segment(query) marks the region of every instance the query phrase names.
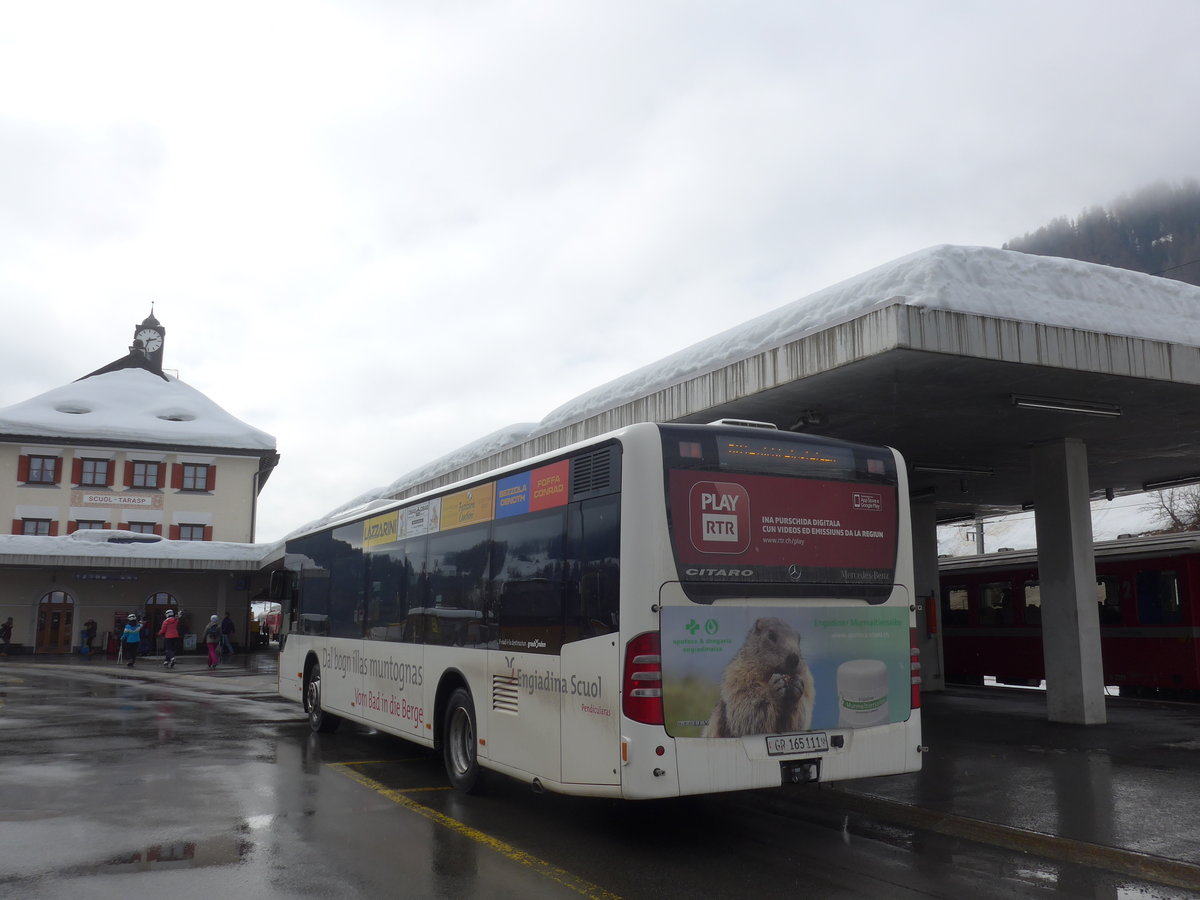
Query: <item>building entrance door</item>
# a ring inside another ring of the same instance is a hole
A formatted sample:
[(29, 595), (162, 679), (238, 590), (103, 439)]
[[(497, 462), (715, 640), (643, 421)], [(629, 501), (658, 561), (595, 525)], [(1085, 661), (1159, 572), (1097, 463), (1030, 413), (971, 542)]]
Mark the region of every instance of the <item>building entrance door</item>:
[(35, 653), (70, 653), (72, 645), (74, 599), (64, 591), (50, 591), (39, 600), (38, 609), (37, 632), (35, 642)]

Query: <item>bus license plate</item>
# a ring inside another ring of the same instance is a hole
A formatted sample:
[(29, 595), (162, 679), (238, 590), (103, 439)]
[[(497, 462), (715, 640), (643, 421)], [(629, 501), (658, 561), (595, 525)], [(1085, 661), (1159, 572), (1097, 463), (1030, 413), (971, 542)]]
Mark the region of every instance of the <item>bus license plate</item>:
[(772, 735), (766, 737), (767, 753), (772, 756), (828, 750), (828, 735), (824, 732), (814, 732), (798, 734)]

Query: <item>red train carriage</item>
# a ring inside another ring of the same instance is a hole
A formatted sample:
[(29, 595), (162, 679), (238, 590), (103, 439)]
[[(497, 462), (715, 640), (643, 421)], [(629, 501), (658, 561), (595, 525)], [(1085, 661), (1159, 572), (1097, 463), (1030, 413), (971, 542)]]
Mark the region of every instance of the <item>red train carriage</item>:
[[(1193, 533), (1102, 542), (1095, 545), (1098, 605), (1105, 684), (1119, 686), (1122, 695), (1200, 700), (1200, 535)], [(940, 563), (941, 609), (947, 682), (981, 684), (987, 675), (1007, 684), (1037, 685), (1045, 676), (1041, 623), (1041, 598), (1035, 550), (943, 559)]]

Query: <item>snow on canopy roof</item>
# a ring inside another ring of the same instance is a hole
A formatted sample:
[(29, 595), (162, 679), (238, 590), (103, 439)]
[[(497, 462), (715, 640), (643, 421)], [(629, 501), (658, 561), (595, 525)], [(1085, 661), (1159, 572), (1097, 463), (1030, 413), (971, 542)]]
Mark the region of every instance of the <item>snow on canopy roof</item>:
[(773, 310), (583, 394), (549, 413), (540, 423), (508, 426), (404, 475), (387, 487), (364, 494), (330, 514), (321, 522), (456, 469), (539, 434), (547, 433), (664, 389), (683, 380), (719, 368), (894, 303), (1067, 327), (1200, 346), (1200, 288), (1168, 279), (1102, 265), (991, 248), (939, 245), (905, 256)]
[(407, 473), (388, 485), (368, 490), (319, 518), (291, 532), (288, 537), (308, 531), (354, 514), (364, 515), (371, 510), (391, 502), (391, 498), (408, 488), (464, 466), (525, 440), (538, 427), (530, 423), (519, 423), (502, 428)]
[(237, 419), (197, 390), (176, 378), (160, 376), (143, 369), (127, 368), (87, 377), (0, 410), (0, 434), (79, 440), (97, 440), (250, 450), (275, 450), (275, 438)]
[(436, 477), (445, 472), (455, 469), (524, 441), (539, 427), (530, 423), (520, 423), (504, 427), (472, 442), (434, 461), (407, 473), (389, 485), (386, 491), (389, 495), (393, 495), (411, 486)]
[(539, 432), (554, 430), (648, 395), (699, 374), (709, 372), (892, 303), (1018, 320), (1200, 346), (1200, 288), (1180, 282), (1097, 264), (982, 247), (940, 245), (902, 257), (748, 321), (586, 393), (549, 413), (540, 423)]

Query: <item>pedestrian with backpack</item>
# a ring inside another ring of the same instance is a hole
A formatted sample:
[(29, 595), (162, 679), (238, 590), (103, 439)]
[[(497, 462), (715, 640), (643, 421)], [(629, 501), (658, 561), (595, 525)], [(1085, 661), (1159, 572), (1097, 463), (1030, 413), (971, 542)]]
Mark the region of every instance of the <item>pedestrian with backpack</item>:
[(217, 615), (211, 615), (209, 623), (205, 629), (204, 633), (204, 637), (209, 660), (208, 665), (208, 669), (216, 669), (218, 662), (218, 656), (221, 639), (221, 631), (219, 621)]
[[(180, 619), (173, 610), (167, 609), (165, 618), (157, 633), (164, 638), (164, 658), (163, 666), (174, 669), (176, 662), (176, 658), (180, 645), (181, 638), (179, 633)], [(181, 609), (178, 615), (182, 615)]]
[(136, 614), (127, 615), (127, 621), (122, 634), (122, 640), (124, 655), (128, 657), (128, 661), (124, 664), (128, 667), (134, 667), (139, 652), (142, 626)]
[(221, 638), (220, 649), (221, 655), (233, 655), (234, 649), (232, 639), (236, 630), (233, 622), (228, 613), (226, 613), (220, 624)]

